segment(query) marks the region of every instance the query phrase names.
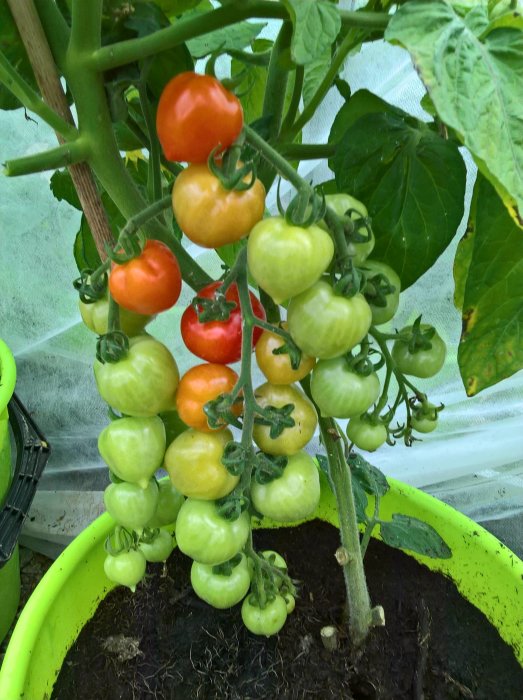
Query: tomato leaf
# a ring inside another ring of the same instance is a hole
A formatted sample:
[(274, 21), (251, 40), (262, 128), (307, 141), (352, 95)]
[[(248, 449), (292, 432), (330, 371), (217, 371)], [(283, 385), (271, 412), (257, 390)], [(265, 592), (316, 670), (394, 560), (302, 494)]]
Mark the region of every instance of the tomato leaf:
[(305, 107), (311, 100), (326, 74), (331, 64), (331, 50), (328, 46), (323, 53), (319, 56), (305, 65), (304, 73), (303, 92), (303, 101)]
[(523, 233), (513, 220), (492, 185), (481, 176), (476, 183), (477, 203), (475, 212), (473, 246), (464, 292), (463, 307), (463, 327), (458, 353), (458, 362), (467, 394), (471, 396), (511, 375), (523, 367), (523, 348), (521, 341), (523, 330)]
[[(231, 73), (232, 77), (238, 77), (241, 73), (245, 76), (242, 82), (238, 87), (239, 96), (244, 112), (244, 119), (247, 124), (258, 118), (262, 112), (262, 108), (264, 99), (267, 80), (267, 66), (262, 66), (248, 65), (234, 56), (231, 61)], [(265, 39), (257, 39), (251, 43), (253, 53), (263, 52), (270, 49), (274, 45), (272, 41)]]
[(477, 194), (478, 190), (476, 181), (470, 207), (467, 228), (457, 247), (453, 269), (453, 273), (455, 285), (454, 296), (454, 303), (457, 309), (461, 311), (463, 306), (466, 282), (472, 256), (474, 241), (476, 214)]
[(378, 112), (375, 100), (371, 106), (372, 112), (359, 117), (347, 128), (330, 163), (335, 175), (339, 191), (346, 191), (364, 202), (369, 211), (376, 240), (373, 258), (388, 262), (400, 276), (403, 289), (407, 288), (430, 268), (452, 240), (463, 216), (466, 173), (464, 162), (455, 143), (444, 140), (426, 125), (403, 115), (393, 108)]
[[(227, 49), (242, 49), (249, 45), (257, 36), (266, 25), (266, 23), (240, 22), (239, 23), (225, 27), (189, 40), (187, 45), (191, 53), (194, 58), (202, 58), (216, 51), (224, 51)], [(186, 14), (185, 17), (192, 16), (197, 16), (201, 12), (195, 11)]]
[(367, 494), (383, 496), (390, 488), (387, 480), (384, 474), (376, 467), (367, 462), (360, 454), (352, 453), (349, 459), (349, 465), (352, 474)]
[(52, 176), (50, 182), (50, 188), (55, 198), (59, 201), (65, 201), (77, 209), (81, 211), (81, 205), (75, 188), (68, 170), (64, 169), (55, 171)]
[(366, 513), (366, 509), (368, 505), (368, 499), (364, 488), (357, 477), (353, 477), (352, 482), (352, 488), (355, 504), (357, 521), (361, 524), (365, 524), (369, 521)]
[(451, 550), (433, 527), (413, 517), (400, 514), (392, 514), (392, 521), (380, 521), (381, 536), (384, 542), (391, 547), (405, 549), (432, 558), (450, 558), (452, 554)]
[[(38, 90), (34, 76), (28, 57), (16, 26), (6, 0), (0, 0), (0, 49), (19, 75), (35, 90)], [(0, 83), (0, 109), (7, 110), (18, 109), (21, 105), (18, 100), (4, 85)]]
[(291, 44), (291, 55), (294, 62), (300, 65), (305, 65), (322, 57), (337, 37), (341, 27), (341, 20), (337, 7), (330, 3), (323, 0), (318, 0), (314, 2), (304, 2), (300, 0), (283, 0), (284, 4), (288, 9), (294, 28)]
[(462, 16), (444, 0), (435, 0), (430, 3), (419, 0), (412, 0), (400, 8), (392, 17), (385, 34), (387, 41), (401, 45), (409, 51), (419, 74), (426, 86), (441, 119), (452, 128), (474, 156), (479, 168), (494, 186), (508, 207), (512, 208), (515, 219), (523, 210), (523, 140), (520, 135), (523, 120), (523, 33), (517, 28), (491, 26), (486, 5), (478, 5)]

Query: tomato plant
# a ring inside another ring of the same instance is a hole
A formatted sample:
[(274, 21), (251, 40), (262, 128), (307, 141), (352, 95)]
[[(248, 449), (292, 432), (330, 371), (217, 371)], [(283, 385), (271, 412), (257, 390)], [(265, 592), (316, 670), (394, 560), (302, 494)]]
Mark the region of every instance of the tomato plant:
[[(203, 432), (209, 432), (213, 429), (209, 427), (204, 409), (205, 404), (223, 394), (229, 393), (234, 388), (239, 376), (227, 366), (214, 363), (193, 366), (180, 380), (176, 396), (176, 405), (180, 418), (187, 426)], [(239, 401), (232, 411), (238, 416), (241, 412), (241, 402)]]
[[(237, 286), (233, 284), (225, 293), (225, 300), (235, 303), (236, 307), (232, 309), (227, 320), (201, 322), (198, 318), (198, 313), (192, 305), (185, 310), (181, 322), (181, 334), (186, 347), (195, 355), (211, 363), (226, 364), (238, 361), (241, 356), (242, 330), (242, 321)], [(198, 292), (198, 296), (207, 299), (213, 299), (220, 286), (220, 282), (215, 282), (205, 287)], [(263, 307), (254, 295), (250, 293), (250, 298), (254, 313), (259, 319), (265, 319), (265, 312)], [(262, 331), (259, 327), (253, 330), (253, 346), (257, 343)]]
[[(94, 373), (100, 399), (108, 404), (114, 421), (101, 432), (98, 446), (116, 481), (105, 492), (106, 507), (119, 523), (105, 566), (113, 580), (134, 587), (146, 565), (140, 547), (153, 546), (155, 527), (175, 523), (181, 549), (203, 566), (227, 565), (239, 554), (253, 578), (241, 612), (246, 625), (257, 633), (272, 634), (281, 628), (297, 594), (290, 577), (254, 551), (249, 532), (253, 508), (279, 519), (307, 517), (317, 500), (317, 472), (304, 452), (318, 442), (327, 455), (322, 463), (336, 494), (346, 564), (342, 563), (351, 618), (348, 631), (353, 649), (362, 644), (374, 619), (360, 558), (380, 515), (366, 520), (361, 548), (356, 517), (364, 491), (380, 500), (388, 488), (386, 478), (356, 453), (403, 441), (408, 447), (437, 426), (441, 409), (430, 402), (421, 380), (434, 376), (445, 363), (446, 345), (437, 331), (421, 321), (416, 287), (406, 297), (419, 320), (397, 333), (382, 328), (395, 319), (401, 290), (416, 284), (454, 240), (465, 213), (466, 170), (460, 146), (481, 166), (472, 197), (467, 236), (459, 243), (455, 266), (456, 302), (464, 319), (457, 359), (467, 392), (472, 395), (523, 368), (514, 311), (522, 246), (518, 213), (522, 211), (520, 120), (507, 118), (506, 105), (518, 105), (521, 24), (515, 2), (371, 2), (355, 11), (332, 2), (210, 3), (181, 2), (89, 3), (73, 0), (49, 5), (40, 15), (43, 32), (11, 1), (2, 15), (0, 43), (10, 48), (0, 62), (0, 107), (20, 106), (34, 113), (60, 136), (57, 149), (5, 161), (5, 173), (13, 177), (58, 168), (50, 180), (54, 196), (84, 210), (74, 245), (82, 319), (98, 335)], [(380, 39), (408, 50), (426, 90), (423, 120), (385, 100), (346, 82), (345, 60), (362, 46)], [(210, 364), (189, 368), (181, 381), (170, 348), (143, 331), (151, 315), (168, 311), (158, 326), (173, 347), (179, 340), (175, 305), (183, 280), (198, 295), (181, 317), (181, 336), (188, 350)], [(308, 142), (310, 123), (334, 85), (342, 104), (337, 114), (323, 109), (322, 119), (333, 118), (327, 143)], [(42, 250), (39, 241), (30, 250), (51, 273), (64, 256)], [(257, 40), (259, 13), (279, 26), (276, 40)], [(419, 525), (423, 534), (414, 539), (424, 555), (438, 534)], [(37, 289), (40, 304), (68, 297), (43, 285)], [(251, 364), (253, 351), (268, 382), (255, 389)], [(74, 105), (75, 125), (53, 107), (66, 97)], [(175, 484), (156, 485), (153, 474), (164, 464)], [(303, 177), (305, 159), (319, 161), (311, 180)], [(201, 267), (188, 240), (206, 248)], [(205, 76), (190, 70), (197, 59), (205, 59)], [(333, 179), (318, 184), (316, 176), (329, 167)], [(409, 544), (409, 528), (402, 529), (398, 544)], [(334, 417), (349, 417), (346, 435)], [(47, 78), (41, 89), (30, 65)], [(276, 206), (265, 212), (265, 192)], [(48, 274), (46, 285), (63, 277)], [(225, 366), (239, 361), (237, 373)], [(470, 42), (471, 27), (481, 28)]]
[(226, 190), (215, 175), (211, 172), (206, 164), (191, 164), (176, 178), (172, 194), (173, 210), (178, 224), (189, 240), (205, 248), (215, 248), (236, 242), (248, 235), (254, 225), (263, 217), (265, 201), (265, 189), (260, 180), (256, 180), (251, 188), (243, 191)]
[(244, 554), (241, 554), (238, 562), (231, 562), (230, 570), (216, 572), (213, 566), (196, 562), (192, 564), (190, 576), (193, 589), (198, 596), (212, 606), (219, 609), (224, 609), (232, 607), (241, 601), (247, 594), (250, 588), (251, 580), (247, 559)]
[(240, 133), (243, 123), (243, 111), (240, 102), (236, 96), (224, 88), (220, 82), (211, 76), (201, 75), (191, 72), (185, 72), (176, 76), (165, 86), (159, 101), (156, 119), (157, 133), (167, 160), (194, 163), (204, 163), (215, 148), (227, 149)]
[(114, 263), (109, 278), (109, 289), (112, 296), (119, 305), (126, 309), (136, 313), (145, 315), (156, 314), (173, 306), (178, 299), (181, 289), (181, 272), (176, 258), (169, 248), (162, 242), (148, 239), (141, 254), (125, 263)]
[(231, 432), (227, 429), (212, 434), (190, 429), (178, 436), (169, 446), (165, 454), (164, 464), (174, 486), (184, 495), (192, 498), (210, 500), (216, 500), (230, 493), (239, 481), (239, 477), (231, 474), (221, 462), (225, 445), (233, 439)]

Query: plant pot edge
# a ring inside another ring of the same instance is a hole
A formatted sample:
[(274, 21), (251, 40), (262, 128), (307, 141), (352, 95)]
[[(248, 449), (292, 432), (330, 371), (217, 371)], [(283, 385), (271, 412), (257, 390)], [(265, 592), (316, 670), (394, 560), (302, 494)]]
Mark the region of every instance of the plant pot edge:
[[(101, 601), (116, 586), (106, 578), (103, 569), (104, 550), (103, 543), (115, 523), (108, 514), (103, 514), (90, 524), (61, 554), (43, 577), (25, 606), (15, 627), (0, 672), (0, 699), (5, 700), (43, 700), (49, 696), (66, 653)], [(393, 513), (402, 513), (426, 520), (438, 531), (454, 553), (452, 559), (436, 560), (406, 552), (421, 563), (452, 578), (459, 592), (477, 607), (495, 625), (504, 641), (512, 647), (519, 662), (523, 667), (523, 610), (517, 618), (515, 601), (520, 603), (523, 592), (523, 562), (491, 534), (452, 507), (413, 487), (390, 478), (391, 489), (382, 500), (381, 517), (388, 520)], [(335, 499), (326, 481), (322, 477), (322, 498), (315, 516), (338, 526)], [(264, 520), (262, 524), (266, 528), (286, 526)], [(62, 621), (57, 625), (48, 625), (53, 613)]]

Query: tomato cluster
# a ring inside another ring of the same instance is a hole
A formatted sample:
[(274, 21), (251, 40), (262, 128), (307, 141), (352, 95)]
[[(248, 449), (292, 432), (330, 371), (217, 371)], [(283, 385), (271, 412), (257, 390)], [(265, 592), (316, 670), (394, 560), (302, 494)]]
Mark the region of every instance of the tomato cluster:
[[(180, 378), (176, 362), (168, 348), (143, 330), (152, 317), (176, 304), (181, 288), (180, 268), (175, 256), (165, 244), (149, 239), (135, 257), (114, 262), (109, 277), (109, 292), (120, 308), (120, 330), (129, 337), (125, 353), (116, 361), (95, 360), (94, 374), (101, 397), (110, 405), (114, 419), (99, 435), (98, 447), (114, 481), (105, 490), (105, 506), (118, 525), (107, 545), (106, 573), (109, 578), (133, 589), (144, 575), (146, 561), (165, 561), (173, 547), (173, 525), (180, 550), (193, 559), (190, 579), (196, 595), (219, 609), (242, 603), (242, 620), (253, 634), (277, 634), (295, 605), (295, 589), (282, 556), (274, 552), (256, 553), (252, 547), (251, 515), (282, 523), (296, 522), (312, 516), (320, 500), (320, 479), (317, 465), (305, 449), (317, 429), (318, 415), (349, 419), (346, 436), (359, 448), (372, 451), (389, 439), (391, 415), (380, 416), (383, 389), (370, 353), (370, 334), (390, 340), (391, 336), (378, 336), (373, 328), (391, 321), (399, 305), (400, 278), (386, 263), (367, 259), (375, 245), (365, 206), (347, 194), (326, 196), (326, 205), (357, 234), (346, 242), (351, 269), (357, 271), (363, 283), (351, 292), (339, 284), (337, 249), (328, 224), (295, 225), (282, 216), (264, 218), (265, 190), (255, 177), (246, 188), (242, 176), (236, 189), (228, 189), (206, 161), (233, 144), (243, 127), (240, 102), (213, 78), (185, 72), (169, 82), (161, 98), (157, 116), (158, 135), (167, 158), (189, 163), (176, 179), (172, 194), (173, 212), (185, 236), (197, 245), (212, 249), (247, 237), (245, 256), (249, 274), (262, 291), (287, 308), (287, 322), (267, 324), (264, 307), (247, 286), (247, 269), (203, 287), (181, 317), (180, 335), (190, 352), (201, 360)], [(380, 349), (399, 382), (406, 375), (429, 377), (442, 367), (446, 345), (432, 328), (419, 322), (395, 335), (392, 352)], [(427, 433), (435, 427), (439, 410), (418, 394), (410, 405), (408, 429)], [(81, 307), (83, 320), (100, 336), (114, 331), (108, 328), (109, 302), (107, 297)], [(253, 390), (250, 381), (251, 350), (267, 381)], [(157, 482), (154, 475), (160, 467), (168, 472), (170, 480)], [(309, 377), (310, 397), (297, 383)], [(242, 441), (237, 443), (231, 428), (243, 428)], [(240, 373), (227, 366), (241, 359)]]

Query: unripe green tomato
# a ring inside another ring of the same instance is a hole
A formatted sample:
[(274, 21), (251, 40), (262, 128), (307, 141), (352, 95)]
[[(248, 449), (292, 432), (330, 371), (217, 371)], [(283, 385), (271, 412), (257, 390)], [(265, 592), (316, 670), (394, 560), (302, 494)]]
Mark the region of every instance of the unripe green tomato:
[[(79, 308), (82, 319), (87, 328), (98, 335), (105, 335), (108, 331), (108, 320), (109, 302), (107, 298), (102, 298), (93, 303), (89, 304), (79, 301)], [(119, 317), (121, 330), (128, 336), (131, 337), (142, 333), (147, 324), (151, 322), (155, 317), (150, 315), (141, 315), (120, 307), (120, 313)]]
[(102, 457), (114, 474), (125, 481), (139, 484), (145, 490), (153, 474), (161, 467), (166, 447), (165, 427), (161, 419), (157, 416), (143, 418), (131, 417), (121, 418), (110, 423), (100, 434), (98, 440), (98, 448)]
[(196, 594), (207, 603), (218, 609), (224, 609), (232, 607), (241, 601), (248, 593), (251, 581), (247, 560), (244, 554), (242, 553), (240, 562), (234, 567), (229, 575), (212, 572), (214, 566), (193, 562), (191, 569), (191, 584)]
[(293, 339), (301, 350), (310, 356), (325, 359), (338, 357), (346, 353), (360, 343), (369, 330), (372, 319), (371, 309), (362, 294), (357, 294), (350, 298), (336, 294), (330, 284), (322, 279), (305, 291), (291, 299), (288, 309), (288, 328)]
[(380, 384), (377, 374), (373, 372), (366, 376), (360, 374), (352, 370), (344, 357), (327, 360), (322, 360), (317, 363), (312, 373), (310, 386), (311, 394), (323, 416), (341, 418), (347, 418), (361, 415), (376, 401), (380, 393)]
[(246, 597), (242, 605), (241, 613), (243, 622), (247, 629), (254, 634), (268, 637), (276, 634), (281, 630), (285, 623), (287, 618), (287, 605), (285, 599), (280, 595), (276, 595), (272, 601), (267, 602), (263, 609), (250, 601), (251, 596)]
[(174, 486), (169, 480), (162, 480), (158, 482), (158, 503), (154, 514), (152, 518), (147, 524), (147, 528), (156, 528), (174, 524), (180, 509), (184, 501), (184, 497)]
[(292, 613), (294, 611), (296, 603), (293, 595), (289, 593), (285, 593), (283, 596), (284, 599), (286, 604), (287, 613), (288, 615)]
[(104, 570), (107, 577), (114, 582), (129, 587), (135, 593), (136, 585), (143, 579), (146, 569), (146, 560), (144, 554), (138, 550), (128, 550), (115, 555), (108, 554), (105, 559), (104, 564)]
[(284, 428), (283, 432), (276, 438), (270, 438), (270, 427), (256, 423), (253, 430), (253, 439), (263, 452), (274, 455), (292, 455), (302, 449), (312, 438), (317, 425), (317, 415), (313, 404), (301, 390), (294, 385), (273, 385), (267, 382), (255, 389), (255, 398), (261, 407), (271, 406), (279, 408), (289, 404), (295, 405), (291, 415), (295, 422), (294, 426)]
[(171, 410), (175, 404), (175, 395), (179, 380), (178, 369), (174, 358), (167, 347), (149, 335), (141, 335), (130, 339), (128, 353), (124, 358), (115, 363), (95, 361), (94, 366), (95, 378), (100, 395), (111, 407), (129, 416), (144, 417), (154, 416), (163, 411)]
[(245, 510), (236, 520), (227, 520), (220, 515), (215, 502), (187, 498), (181, 508), (176, 523), (176, 538), (179, 549), (186, 555), (203, 564), (214, 565), (221, 564), (232, 559), (244, 546), (250, 533), (250, 519), (248, 514)]
[[(327, 206), (333, 209), (338, 216), (344, 216), (348, 210), (355, 210), (350, 213), (350, 218), (354, 221), (360, 218), (368, 218), (368, 211), (364, 204), (350, 195), (345, 193), (334, 194), (326, 195), (325, 199)], [(349, 243), (349, 252), (352, 256), (353, 263), (357, 266), (361, 265), (371, 253), (375, 245), (375, 238), (371, 229), (368, 241)], [(323, 219), (318, 225), (328, 230)], [(361, 235), (367, 235), (367, 228), (361, 228)]]
[(113, 483), (106, 488), (104, 494), (104, 501), (107, 511), (119, 525), (132, 530), (141, 530), (151, 519), (155, 512), (158, 500), (158, 489), (156, 481), (151, 480), (146, 489), (142, 489), (139, 485), (127, 482)]
[(429, 433), (433, 432), (436, 428), (438, 424), (438, 416), (435, 411), (434, 415), (429, 415), (421, 413), (418, 414), (414, 413), (411, 417), (411, 425), (413, 429), (420, 433)]
[(373, 451), (377, 449), (386, 442), (388, 433), (386, 426), (381, 423), (373, 424), (358, 417), (352, 417), (349, 422), (346, 429), (347, 436), (351, 442), (359, 448), (368, 451)]
[(371, 309), (373, 325), (380, 325), (386, 323), (394, 317), (399, 305), (401, 286), (401, 280), (394, 270), (388, 265), (381, 262), (370, 260), (366, 260), (362, 266), (368, 279), (376, 275), (380, 274), (387, 278), (390, 284), (395, 290), (385, 296), (386, 306), (374, 305), (370, 287), (373, 286), (368, 282), (363, 292)]
[(320, 498), (320, 487), (319, 472), (312, 458), (305, 451), (300, 451), (288, 458), (288, 462), (281, 476), (265, 484), (261, 484), (253, 480), (251, 484), (251, 494), (252, 502), (256, 510), (263, 515), (272, 519), (277, 522), (294, 522), (305, 518), (313, 514), (318, 506)]
[(140, 542), (138, 546), (148, 562), (154, 562), (154, 563), (166, 561), (174, 549), (174, 543), (172, 535), (167, 531), (160, 529), (153, 541), (149, 542)]
[[(409, 343), (401, 340), (395, 340), (393, 346), (391, 354), (396, 366), (402, 373), (421, 378), (428, 378), (433, 376), (439, 372), (443, 366), (446, 354), (446, 344), (436, 331), (430, 340), (431, 348), (427, 349), (421, 349), (412, 354), (409, 349)], [(430, 324), (421, 324), (420, 329), (422, 331), (430, 328)], [(402, 329), (401, 334), (412, 328), (408, 326)]]
[(331, 262), (334, 252), (334, 245), (330, 235), (316, 225), (303, 227), (290, 224), (282, 217), (269, 217), (256, 224), (250, 233), (247, 244), (248, 264), (250, 273), (259, 286), (279, 304), (307, 289), (317, 281)]

